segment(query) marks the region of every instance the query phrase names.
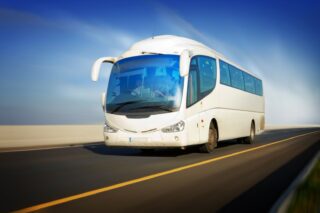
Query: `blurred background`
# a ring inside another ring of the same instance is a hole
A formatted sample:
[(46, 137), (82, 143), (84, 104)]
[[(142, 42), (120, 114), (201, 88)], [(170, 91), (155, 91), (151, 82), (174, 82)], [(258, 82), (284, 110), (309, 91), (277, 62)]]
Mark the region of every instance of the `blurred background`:
[[(102, 72), (102, 77), (96, 84), (90, 79), (91, 66), (98, 57), (107, 56), (117, 56), (130, 47), (133, 43), (154, 35), (167, 34), (182, 36), (197, 40), (220, 52), (231, 60), (254, 73), (263, 79), (266, 102), (266, 124), (290, 124), (295, 125), (320, 124), (320, 8), (319, 1), (233, 1), (180, 1), (176, 0), (152, 1), (141, 0), (133, 1), (69, 1), (31, 0), (27, 1), (1, 0), (0, 5), (0, 125), (65, 124), (95, 124), (102, 123), (104, 119), (100, 103), (100, 93), (106, 90), (107, 72)], [(111, 68), (105, 65), (104, 69)]]

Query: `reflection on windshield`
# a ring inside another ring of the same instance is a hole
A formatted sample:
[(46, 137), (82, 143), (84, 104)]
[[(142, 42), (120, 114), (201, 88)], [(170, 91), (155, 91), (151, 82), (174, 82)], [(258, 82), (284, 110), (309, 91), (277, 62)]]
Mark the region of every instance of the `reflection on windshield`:
[(136, 113), (140, 112), (149, 114), (170, 112), (175, 111), (180, 107), (183, 84), (183, 77), (180, 76), (179, 69), (179, 56), (175, 55), (143, 55), (124, 59), (117, 62), (113, 67), (111, 72), (107, 94), (107, 112), (119, 114)]

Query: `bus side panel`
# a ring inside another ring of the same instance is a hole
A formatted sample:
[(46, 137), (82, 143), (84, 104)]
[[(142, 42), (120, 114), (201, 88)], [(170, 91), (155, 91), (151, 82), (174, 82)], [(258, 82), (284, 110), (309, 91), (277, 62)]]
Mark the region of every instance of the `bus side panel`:
[(188, 139), (187, 144), (190, 145), (199, 144), (199, 123), (200, 107), (200, 103), (197, 103), (193, 105), (186, 109), (186, 119), (187, 137)]
[[(259, 134), (261, 127), (261, 120), (264, 115), (264, 98), (250, 93), (217, 83), (215, 90), (201, 101), (203, 101), (203, 113), (206, 115), (201, 117), (205, 118), (209, 122), (214, 118), (217, 120), (219, 133), (219, 140), (224, 140), (237, 138), (244, 137), (249, 135), (252, 120), (254, 120), (256, 128)], [(204, 134), (201, 134), (200, 139), (202, 141), (206, 140)], [(208, 128), (208, 125), (205, 127)]]

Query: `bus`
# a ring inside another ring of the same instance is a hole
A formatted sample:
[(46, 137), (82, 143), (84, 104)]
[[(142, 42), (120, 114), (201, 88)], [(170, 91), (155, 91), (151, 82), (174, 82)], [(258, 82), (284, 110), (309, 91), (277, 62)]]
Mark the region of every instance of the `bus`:
[(105, 118), (104, 131), (104, 139), (107, 146), (139, 148), (143, 150), (162, 148), (180, 148), (184, 149), (189, 146), (198, 145), (201, 151), (209, 153), (213, 151), (219, 141), (237, 139), (244, 143), (252, 144), (255, 140), (255, 136), (263, 132), (265, 124), (264, 100), (262, 80), (252, 73), (231, 62), (222, 55), (199, 42), (187, 38), (169, 35), (161, 35), (152, 37), (135, 43), (126, 51), (118, 57), (103, 57), (96, 60), (93, 65), (91, 75), (92, 81), (97, 81), (102, 63), (112, 63), (112, 69), (108, 73), (108, 84), (106, 92), (102, 92), (102, 106)]

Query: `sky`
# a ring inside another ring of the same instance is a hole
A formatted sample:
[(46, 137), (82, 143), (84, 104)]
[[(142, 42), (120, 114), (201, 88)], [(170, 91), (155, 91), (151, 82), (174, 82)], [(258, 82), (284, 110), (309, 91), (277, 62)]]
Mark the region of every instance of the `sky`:
[[(201, 42), (221, 53), (231, 60), (262, 78), (264, 85), (266, 120), (267, 124), (320, 124), (320, 2), (311, 0), (295, 1), (272, 0), (268, 1), (190, 1), (178, 1), (173, 0), (155, 1), (140, 0), (134, 1), (99, 1), (21, 0), (0, 0), (0, 125), (69, 124), (95, 124), (102, 123), (104, 119), (100, 101), (100, 94), (106, 90), (107, 72), (101, 72), (100, 80), (96, 83), (91, 81), (91, 66), (96, 59), (103, 56), (118, 56), (136, 42), (154, 35), (169, 34), (187, 37)], [(103, 70), (109, 70), (111, 65), (104, 65)]]

